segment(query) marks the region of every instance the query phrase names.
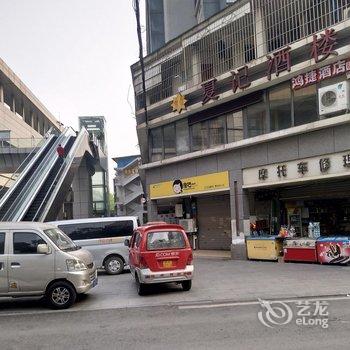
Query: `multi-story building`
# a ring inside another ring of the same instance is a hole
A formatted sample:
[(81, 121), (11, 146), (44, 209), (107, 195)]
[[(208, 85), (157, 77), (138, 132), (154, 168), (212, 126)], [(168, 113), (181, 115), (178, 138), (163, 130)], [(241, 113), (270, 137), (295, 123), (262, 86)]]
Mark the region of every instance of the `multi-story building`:
[(58, 131), (61, 129), (61, 124), (46, 108), (12, 70), (8, 67), (4, 61), (0, 59), (0, 185), (5, 183), (11, 174), (21, 163), (32, 149), (38, 145), (47, 131), (51, 128)]
[[(75, 218), (90, 217), (94, 215), (107, 215), (106, 205), (108, 201), (106, 195), (107, 151), (104, 134), (104, 117), (98, 117), (97, 123), (101, 130), (96, 134), (90, 129), (90, 137), (84, 128), (79, 133), (75, 133), (72, 128), (65, 128), (49, 111), (9, 67), (0, 58), (0, 220), (27, 220), (32, 221), (53, 220), (57, 217), (62, 218)], [(66, 155), (64, 164), (60, 163), (57, 153), (57, 147), (60, 142), (65, 147)], [(101, 168), (104, 176), (99, 176)]]
[(185, 0), (146, 0), (146, 16), (147, 52), (150, 53), (155, 51), (171, 40), (218, 12), (236, 0), (197, 0), (193, 1)]
[[(98, 146), (97, 149), (99, 161), (95, 166), (94, 174), (91, 176), (92, 198), (92, 216), (109, 216), (109, 203), (108, 158), (107, 142), (106, 141), (106, 121), (104, 116), (82, 116), (78, 118), (80, 127), (85, 127), (94, 143)], [(79, 179), (77, 182), (73, 184), (73, 191), (74, 189), (74, 185), (79, 186)]]
[(229, 249), (238, 235), (249, 235), (252, 226), (261, 233), (278, 233), (281, 225), (293, 225), (298, 235), (305, 234), (309, 221), (320, 222), (321, 234), (350, 234), (350, 99), (350, 0), (290, 0), (284, 1), (238, 0), (230, 6), (191, 29), (144, 58), (146, 92), (142, 90), (141, 69), (138, 61), (131, 67), (134, 87), (138, 135), (142, 159), (149, 220), (157, 220), (167, 214), (175, 218), (195, 218), (200, 248)]
[(130, 155), (132, 156), (117, 157), (112, 159), (118, 164), (115, 169), (116, 173), (114, 180), (115, 204), (116, 214), (119, 216), (138, 216), (141, 223), (144, 222), (146, 212), (144, 202), (143, 203), (144, 193), (139, 172), (139, 167), (141, 164), (141, 157), (138, 155)]

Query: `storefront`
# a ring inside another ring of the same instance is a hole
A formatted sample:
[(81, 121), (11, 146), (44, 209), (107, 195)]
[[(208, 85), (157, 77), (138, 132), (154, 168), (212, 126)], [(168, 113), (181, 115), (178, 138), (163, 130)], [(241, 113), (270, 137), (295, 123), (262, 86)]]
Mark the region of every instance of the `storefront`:
[(230, 208), (229, 185), (229, 172), (222, 172), (202, 175), (188, 178), (174, 179), (165, 182), (152, 184), (150, 186), (150, 199), (155, 206), (157, 220), (172, 223), (178, 223), (182, 225), (191, 238), (192, 243), (196, 248), (203, 249), (212, 249), (229, 250), (231, 245), (231, 221)]
[[(348, 151), (320, 156), (244, 170), (244, 189), (248, 192), (250, 212), (250, 237), (256, 239), (269, 237), (275, 239), (285, 238), (284, 243), (284, 260), (289, 261), (309, 261), (347, 263), (348, 259), (346, 250), (350, 243), (349, 239), (350, 235), (350, 155)], [(331, 242), (330, 248), (323, 252), (323, 246), (328, 245), (322, 241)]]

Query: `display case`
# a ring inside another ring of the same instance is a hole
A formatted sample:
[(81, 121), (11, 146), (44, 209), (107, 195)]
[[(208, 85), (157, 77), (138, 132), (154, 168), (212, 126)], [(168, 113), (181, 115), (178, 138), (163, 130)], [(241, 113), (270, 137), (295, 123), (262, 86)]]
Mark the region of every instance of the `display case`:
[(284, 256), (284, 262), (317, 262), (316, 245), (316, 239), (300, 238), (292, 239), (294, 238), (289, 238), (284, 241), (284, 246), (283, 250)]
[(316, 242), (317, 258), (319, 263), (324, 264), (322, 263), (333, 264), (349, 264), (350, 260), (350, 237), (324, 237), (323, 238), (319, 238)]
[(283, 251), (282, 240), (275, 236), (271, 236), (269, 237), (247, 237), (246, 239), (247, 251), (247, 255), (248, 259), (261, 260), (271, 260), (275, 261), (281, 256)]

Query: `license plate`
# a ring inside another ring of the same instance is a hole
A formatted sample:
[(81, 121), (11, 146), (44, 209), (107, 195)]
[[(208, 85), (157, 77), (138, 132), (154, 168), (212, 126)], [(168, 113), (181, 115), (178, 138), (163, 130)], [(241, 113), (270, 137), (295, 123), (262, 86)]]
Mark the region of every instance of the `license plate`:
[(172, 261), (170, 260), (167, 260), (163, 261), (163, 266), (164, 268), (168, 268), (172, 267)]
[(98, 283), (98, 278), (95, 278), (92, 283), (92, 288), (96, 286)]

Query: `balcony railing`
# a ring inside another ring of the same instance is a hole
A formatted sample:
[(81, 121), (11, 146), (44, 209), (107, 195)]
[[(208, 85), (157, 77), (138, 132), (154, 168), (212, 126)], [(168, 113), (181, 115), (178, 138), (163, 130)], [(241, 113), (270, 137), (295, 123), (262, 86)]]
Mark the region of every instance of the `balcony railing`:
[[(199, 84), (212, 78), (241, 67), (253, 60), (310, 35), (350, 18), (350, 0), (250, 0), (241, 0), (192, 29), (145, 58), (145, 70), (146, 102), (148, 106), (156, 103)], [(137, 62), (132, 68), (136, 110), (143, 108), (144, 104), (140, 66)]]

